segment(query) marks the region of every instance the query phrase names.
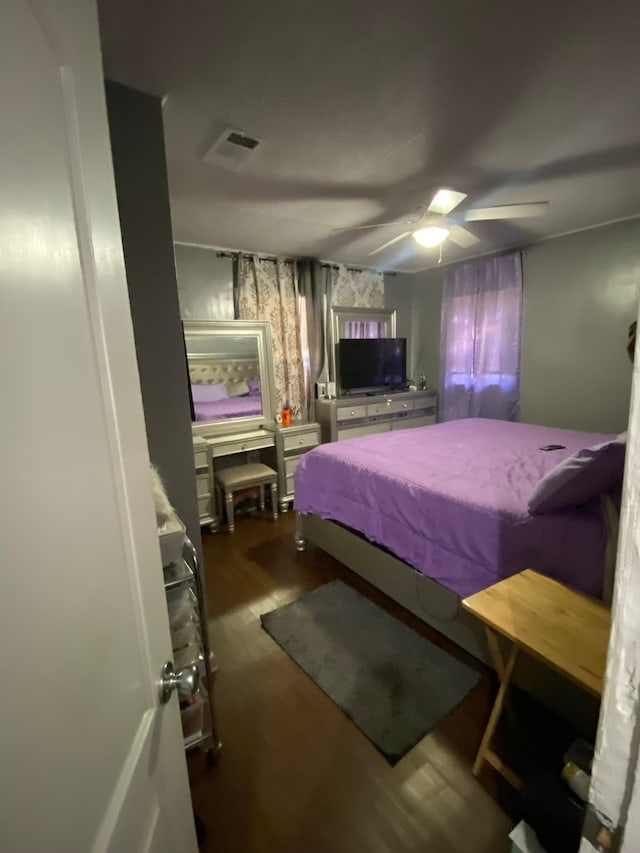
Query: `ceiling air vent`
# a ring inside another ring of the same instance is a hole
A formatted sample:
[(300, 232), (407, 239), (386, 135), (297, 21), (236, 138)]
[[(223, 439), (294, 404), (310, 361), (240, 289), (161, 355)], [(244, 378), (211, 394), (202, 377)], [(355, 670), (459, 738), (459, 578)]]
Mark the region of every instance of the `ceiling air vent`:
[(262, 144), (262, 140), (248, 135), (240, 130), (227, 128), (214, 143), (205, 154), (203, 158), (205, 162), (236, 170), (240, 169)]

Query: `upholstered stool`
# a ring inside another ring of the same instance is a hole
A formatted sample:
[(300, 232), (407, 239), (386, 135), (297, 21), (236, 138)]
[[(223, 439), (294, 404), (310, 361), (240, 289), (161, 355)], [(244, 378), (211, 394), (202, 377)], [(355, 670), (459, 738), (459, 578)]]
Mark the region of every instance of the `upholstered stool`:
[(229, 532), (234, 532), (234, 513), (233, 494), (237, 491), (254, 487), (259, 487), (259, 506), (262, 511), (265, 507), (265, 499), (264, 488), (266, 484), (271, 486), (271, 499), (274, 519), (278, 519), (278, 499), (277, 472), (266, 465), (257, 463), (230, 467), (216, 472), (215, 478), (217, 487), (223, 494)]

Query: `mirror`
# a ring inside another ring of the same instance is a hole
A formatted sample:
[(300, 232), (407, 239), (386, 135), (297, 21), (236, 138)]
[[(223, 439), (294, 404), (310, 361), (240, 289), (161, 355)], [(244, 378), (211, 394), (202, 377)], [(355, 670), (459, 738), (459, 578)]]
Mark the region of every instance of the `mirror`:
[(274, 419), (273, 371), (270, 327), (267, 322), (233, 321), (196, 321), (183, 323), (188, 368), (194, 414), (193, 431), (196, 435), (209, 436), (256, 428)]
[(346, 338), (391, 338), (396, 336), (396, 309), (384, 309), (354, 308), (335, 306), (331, 310), (331, 322), (329, 356), (329, 372), (333, 380), (337, 382), (337, 358), (336, 354), (339, 340)]

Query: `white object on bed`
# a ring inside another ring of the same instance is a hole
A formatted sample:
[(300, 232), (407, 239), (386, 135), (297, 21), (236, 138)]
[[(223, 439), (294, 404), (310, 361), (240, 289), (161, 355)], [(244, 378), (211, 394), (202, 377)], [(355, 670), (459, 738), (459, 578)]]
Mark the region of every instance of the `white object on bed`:
[(246, 381), (242, 380), (241, 381), (229, 382), (227, 384), (227, 389), (229, 397), (240, 396), (244, 396), (249, 395), (250, 391), (249, 385)]

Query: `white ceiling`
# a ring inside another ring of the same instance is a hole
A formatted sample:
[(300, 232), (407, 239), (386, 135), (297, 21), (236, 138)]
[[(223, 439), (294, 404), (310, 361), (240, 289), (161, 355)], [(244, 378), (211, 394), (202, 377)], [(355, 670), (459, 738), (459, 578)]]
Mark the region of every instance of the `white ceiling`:
[[(445, 262), (640, 214), (640, 4), (631, 0), (373, 0), (101, 0), (100, 11), (106, 77), (167, 98), (163, 107), (175, 240), (284, 255), (311, 256), (411, 272), (436, 264), (439, 250), (421, 249), (409, 238), (372, 259), (367, 253), (406, 229), (396, 225), (372, 232), (332, 233), (332, 228), (402, 218), (430, 200), (436, 188), (447, 185), (470, 195), (460, 208), (549, 199), (551, 207), (547, 217), (516, 222), (476, 222), (469, 226), (482, 241), (466, 252), (446, 242), (443, 252)], [(205, 149), (230, 125), (266, 140), (240, 172), (204, 163)]]

